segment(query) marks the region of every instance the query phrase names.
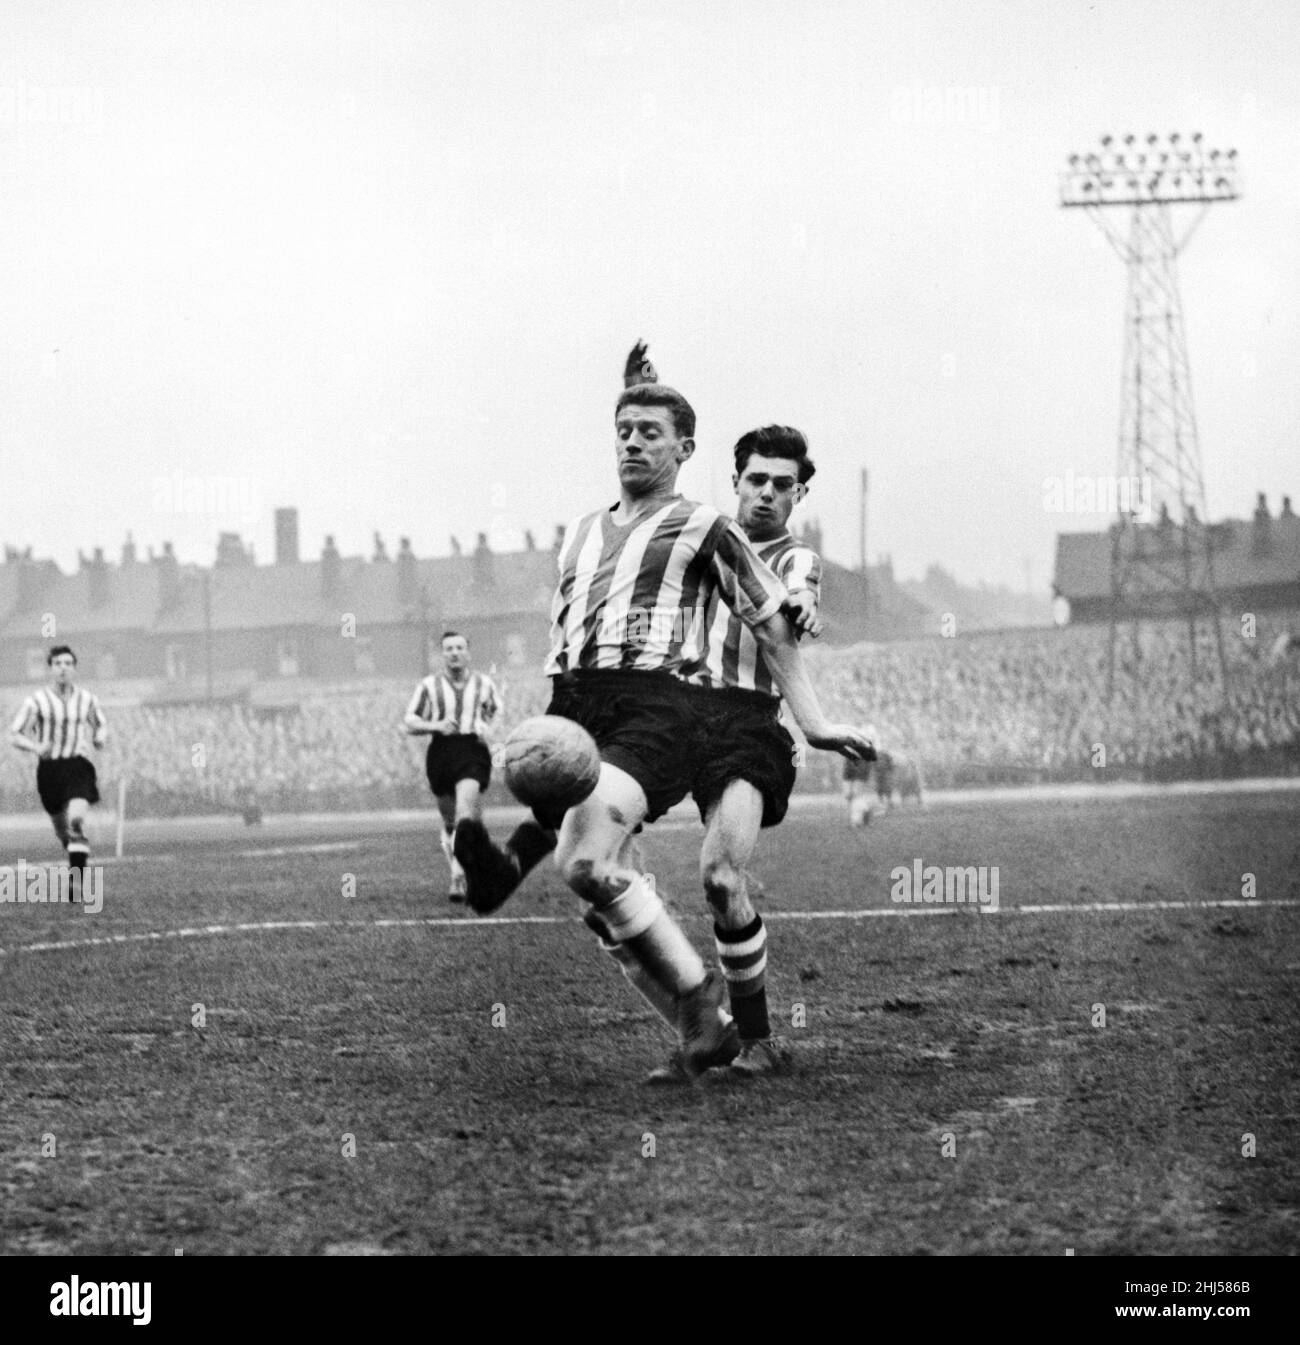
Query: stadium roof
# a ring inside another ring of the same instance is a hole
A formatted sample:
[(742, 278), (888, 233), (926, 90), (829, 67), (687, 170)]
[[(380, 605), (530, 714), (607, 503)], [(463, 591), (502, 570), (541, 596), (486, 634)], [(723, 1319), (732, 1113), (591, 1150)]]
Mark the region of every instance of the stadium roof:
[[(1215, 587), (1222, 593), (1300, 583), (1300, 516), (1280, 516), (1257, 522), (1232, 520), (1211, 525)], [(1111, 597), (1111, 532), (1058, 535), (1054, 586), (1058, 594), (1071, 602)], [(1151, 546), (1176, 557), (1182, 544), (1183, 531), (1175, 525), (1163, 531), (1155, 525), (1141, 529)], [(1152, 578), (1151, 587), (1175, 589), (1176, 581)], [(1199, 567), (1193, 576), (1200, 582)]]
[(211, 570), (149, 562), (84, 567), (65, 575), (50, 562), (13, 561), (0, 565), (0, 638), (40, 639), (44, 614), (54, 614), (60, 634), (124, 631), (182, 634), (205, 630), (205, 592), (210, 576), (212, 629), (241, 630), (328, 625), (337, 628), (341, 614), (352, 613), (360, 626), (401, 624), (421, 618), (422, 592), (427, 593), (428, 619), (435, 621), (479, 619), (522, 613), (548, 613), (555, 579), (555, 553), (541, 550), (412, 560), (408, 580), (399, 579), (402, 561), (368, 561), (359, 557), (338, 558), (336, 586), (326, 594), (320, 560), (284, 564), (216, 566)]

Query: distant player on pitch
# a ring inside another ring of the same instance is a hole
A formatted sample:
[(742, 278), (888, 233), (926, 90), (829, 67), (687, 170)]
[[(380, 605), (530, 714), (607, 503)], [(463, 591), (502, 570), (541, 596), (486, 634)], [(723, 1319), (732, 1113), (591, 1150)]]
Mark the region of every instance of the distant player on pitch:
[[(620, 488), (619, 502), (571, 523), (560, 550), (558, 586), (553, 605), (553, 643), (546, 670), (555, 685), (548, 713), (573, 719), (592, 733), (603, 759), (594, 794), (564, 814), (555, 859), (567, 883), (589, 904), (588, 923), (624, 954), (673, 1006), (680, 1045), (676, 1063), (687, 1078), (734, 1060), (742, 1048), (734, 1021), (724, 1008), (722, 979), (708, 970), (646, 876), (630, 863), (633, 835), (644, 821), (653, 821), (689, 794), (701, 766), (702, 734), (699, 692), (682, 678), (683, 652), (715, 595), (761, 640), (775, 677), (811, 744), (853, 755), (868, 754), (871, 745), (856, 729), (824, 720), (782, 608), (789, 598), (783, 585), (758, 558), (739, 526), (713, 508), (686, 500), (675, 491), (678, 472), (694, 451), (695, 413), (679, 392), (652, 381), (639, 346), (628, 363), (639, 365), (643, 380), (625, 388), (615, 407), (615, 449)], [(496, 908), (550, 847), (542, 825), (526, 822), (500, 851), (479, 822), (463, 822), (457, 826), (455, 849), (468, 874), (470, 903), (481, 911)]]
[(71, 870), (84, 871), (90, 853), (85, 824), (89, 807), (99, 801), (96, 772), (89, 751), (103, 749), (108, 729), (97, 696), (73, 684), (77, 657), (68, 645), (56, 645), (46, 655), (53, 683), (28, 697), (10, 728), (13, 747), (38, 757), (36, 780), (38, 795), (65, 850)]
[[(872, 801), (875, 791), (873, 780), (875, 763), (852, 761), (845, 759), (842, 775), (842, 795), (846, 803), (849, 825), (858, 829), (870, 825), (872, 814)], [(877, 762), (881, 754), (877, 748)]]
[(482, 819), (482, 796), (490, 781), (491, 755), (484, 736), (489, 725), (501, 715), (502, 699), (490, 676), (469, 670), (469, 645), (465, 635), (451, 630), (444, 632), (441, 642), (443, 674), (426, 676), (419, 684), (405, 713), (403, 724), (410, 735), (431, 735), (426, 758), (426, 775), (441, 817), (440, 843), (451, 869), (449, 900), (456, 904), (465, 902), (466, 882), (464, 873), (452, 850), (452, 834), (461, 819)]

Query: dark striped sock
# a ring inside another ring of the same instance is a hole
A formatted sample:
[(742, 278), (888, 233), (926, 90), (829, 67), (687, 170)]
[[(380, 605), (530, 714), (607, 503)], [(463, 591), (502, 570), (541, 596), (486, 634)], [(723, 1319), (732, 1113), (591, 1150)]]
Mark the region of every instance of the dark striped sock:
[(67, 840), (65, 846), (70, 866), (77, 869), (84, 869), (88, 859), (89, 848), (83, 828), (80, 823), (69, 823)]
[(740, 930), (725, 930), (715, 924), (715, 940), (730, 998), (731, 1010), (742, 1041), (764, 1040), (771, 1035), (766, 994), (766, 932), (760, 916), (755, 915), (754, 920)]

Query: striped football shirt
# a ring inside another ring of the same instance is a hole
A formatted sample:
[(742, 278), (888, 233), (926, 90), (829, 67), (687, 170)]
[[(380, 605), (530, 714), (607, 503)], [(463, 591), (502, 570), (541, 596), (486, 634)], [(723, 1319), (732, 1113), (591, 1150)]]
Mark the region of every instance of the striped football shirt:
[(33, 738), (44, 748), (48, 746), (52, 759), (65, 759), (79, 756), (88, 758), (97, 737), (102, 738), (107, 726), (97, 697), (84, 689), (74, 688), (66, 699), (56, 692), (43, 688), (27, 698), (12, 725), (12, 731)]
[[(692, 661), (688, 666), (686, 676), (691, 682), (714, 687), (742, 688), (775, 696), (779, 695), (757, 642), (748, 628), (723, 606), (713, 601), (706, 614), (707, 645), (703, 657)], [(811, 590), (819, 605), (822, 568), (820, 559), (812, 549), (787, 534), (754, 546), (758, 555), (780, 579), (788, 593)]]
[(544, 671), (549, 677), (572, 670), (615, 669), (668, 672), (681, 676), (683, 662), (701, 642), (706, 608), (717, 598), (746, 625), (759, 625), (778, 611), (786, 596), (784, 586), (758, 557), (738, 524), (715, 509), (677, 496), (647, 516), (624, 526), (615, 525), (612, 508), (591, 512), (568, 526), (558, 558), (559, 580), (552, 607), (552, 643)]
[(483, 736), (487, 727), (502, 711), (502, 699), (491, 678), (484, 674), (473, 672), (460, 684), (445, 675), (431, 675), (424, 678), (417, 687), (407, 710), (408, 714), (436, 721), (451, 719), (455, 721), (459, 733)]

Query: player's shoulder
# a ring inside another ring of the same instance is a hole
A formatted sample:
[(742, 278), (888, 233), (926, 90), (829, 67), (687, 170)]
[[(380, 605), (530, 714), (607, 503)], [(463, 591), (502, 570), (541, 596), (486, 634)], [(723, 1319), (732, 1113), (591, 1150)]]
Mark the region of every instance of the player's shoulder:
[(720, 543), (725, 539), (732, 543), (738, 543), (751, 552), (756, 550), (735, 518), (715, 506), (701, 502), (682, 499), (677, 502), (682, 518), (706, 537)]
[(788, 532), (783, 535), (756, 547), (760, 556), (770, 564), (781, 563), (787, 565), (796, 560), (810, 560), (819, 562), (820, 558), (814, 549)]
[(598, 525), (601, 519), (609, 514), (614, 506), (606, 505), (595, 509), (588, 510), (578, 515), (572, 516), (564, 528), (564, 537), (565, 541), (581, 531), (594, 525)]
[(685, 517), (691, 518), (710, 526), (720, 523), (727, 525), (733, 523), (734, 519), (715, 506), (684, 497), (678, 497), (673, 503), (675, 510)]

